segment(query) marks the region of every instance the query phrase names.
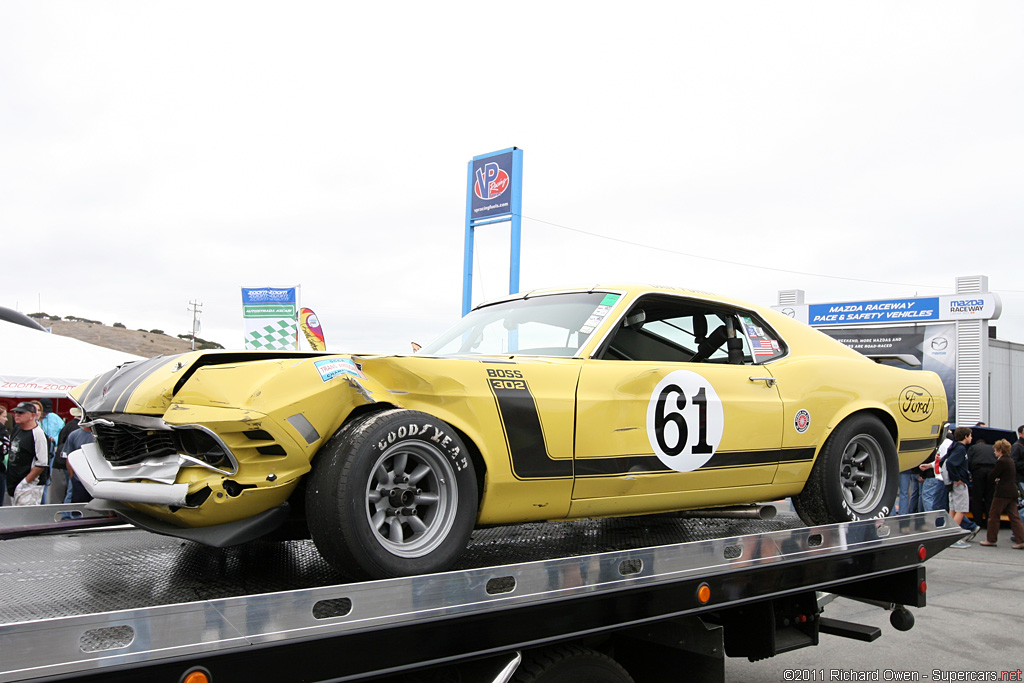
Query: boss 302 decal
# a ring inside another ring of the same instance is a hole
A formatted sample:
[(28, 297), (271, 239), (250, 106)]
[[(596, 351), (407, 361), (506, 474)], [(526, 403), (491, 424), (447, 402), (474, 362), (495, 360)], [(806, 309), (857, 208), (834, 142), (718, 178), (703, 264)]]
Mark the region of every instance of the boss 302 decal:
[(517, 369), (487, 368), (488, 384), (496, 400), (512, 463), (513, 473), (520, 478), (549, 478), (570, 477), (574, 474), (572, 460), (554, 460), (548, 455), (536, 402), (521, 371)]

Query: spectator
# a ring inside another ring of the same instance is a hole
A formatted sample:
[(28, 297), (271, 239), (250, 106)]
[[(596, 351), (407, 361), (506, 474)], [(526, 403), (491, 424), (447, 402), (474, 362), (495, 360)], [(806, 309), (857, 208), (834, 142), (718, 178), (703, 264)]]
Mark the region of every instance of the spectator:
[(993, 445), (985, 443), (984, 439), (978, 439), (968, 450), (968, 468), (970, 473), (972, 484), (970, 488), (970, 510), (974, 521), (984, 527), (986, 524), (985, 519), (993, 498), (992, 493), (993, 485), (989, 478), (989, 474), (996, 463), (997, 457)]
[(46, 502), (50, 504), (58, 504), (64, 502), (68, 492), (69, 481), (67, 471), (67, 462), (63, 447), (66, 440), (71, 433), (78, 428), (81, 412), (80, 408), (75, 407), (70, 410), (72, 417), (68, 422), (64, 424), (57, 437), (54, 455), (51, 460), (49, 485), (47, 491)]
[[(44, 398), (38, 401), (33, 401), (40, 409), (41, 416), (38, 422), (47, 438), (50, 473), (53, 474), (53, 460), (57, 452), (56, 445), (61, 431), (64, 426), (64, 420), (53, 412), (53, 404), (51, 398)], [(44, 496), (44, 503), (57, 503), (63, 501), (64, 491), (60, 492), (59, 498), (49, 492), (53, 482), (47, 481), (47, 492)], [(66, 488), (66, 476), (62, 476), (57, 485), (63, 484)]]
[(920, 472), (916, 466), (900, 473), (899, 477), (898, 500), (898, 514), (910, 514), (922, 511), (922, 505), (921, 488), (918, 473)]
[(919, 466), (921, 479), (921, 495), (923, 511), (947, 510), (948, 505), (948, 498), (946, 488), (940, 472), (941, 459), (945, 456), (952, 441), (951, 431), (933, 453)]
[(0, 507), (4, 504), (6, 493), (5, 483), (6, 473), (6, 468), (10, 442), (9, 435), (6, 424), (8, 419), (7, 410), (5, 406), (0, 405)]
[[(64, 445), (63, 455), (66, 459), (69, 454), (79, 449), (85, 444), (95, 442), (89, 426), (81, 426), (69, 435)], [(80, 503), (89, 502), (92, 498), (75, 475), (71, 463), (67, 460), (67, 470), (71, 485), (66, 497), (63, 502), (68, 503)]]
[(77, 407), (73, 407), (69, 410), (71, 419), (67, 421), (61, 430), (57, 440), (56, 449), (56, 453), (61, 453), (63, 449), (63, 445), (69, 435), (77, 429), (82, 415), (81, 409)]
[[(1024, 425), (1020, 425), (1017, 430), (1018, 440), (1012, 445), (1011, 456), (1015, 466), (1018, 489), (1024, 494)], [(1014, 537), (1010, 538), (1016, 543), (1024, 542), (1024, 538)]]
[[(48, 464), (46, 437), (37, 421), (37, 407), (32, 402), (21, 402), (13, 410), (16, 427), (11, 436), (11, 442), (6, 483), (6, 491), (14, 499), (19, 486), (23, 482), (40, 488), (37, 502), (41, 501), (42, 486), (45, 482)], [(17, 499), (14, 504), (19, 504)]]
[(1020, 542), (1024, 537), (1024, 529), (1017, 508), (1017, 486), (1015, 465), (1010, 455), (1010, 443), (1002, 438), (993, 447), (998, 456), (997, 462), (990, 474), (994, 487), (994, 497), (988, 513), (987, 538), (979, 544), (988, 547), (994, 547), (997, 543), (1001, 515), (1006, 514), (1009, 519), (1013, 536), (1018, 542), (1011, 547), (1015, 549), (1024, 549), (1024, 542)]
[(1017, 429), (1018, 440), (1012, 445), (1011, 452), (1011, 458), (1015, 466), (1016, 472), (1016, 477), (1018, 484), (1024, 483), (1024, 425), (1020, 425)]
[[(959, 525), (964, 525), (965, 515), (969, 510), (969, 495), (968, 488), (970, 481), (970, 474), (967, 462), (967, 448), (972, 440), (972, 433), (969, 427), (958, 427), (954, 432), (953, 443), (949, 448), (946, 458), (946, 469), (949, 476), (951, 487), (949, 494), (950, 509), (954, 521)], [(969, 548), (969, 542), (980, 531), (980, 526), (972, 522), (964, 528), (971, 532), (967, 539), (960, 539), (950, 547), (959, 548)]]

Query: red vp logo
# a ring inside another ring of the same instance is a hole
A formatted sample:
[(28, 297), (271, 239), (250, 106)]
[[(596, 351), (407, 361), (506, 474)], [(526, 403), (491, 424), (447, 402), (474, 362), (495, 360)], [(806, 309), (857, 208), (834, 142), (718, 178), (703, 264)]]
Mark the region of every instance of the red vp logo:
[(474, 193), (479, 199), (489, 200), (497, 198), (505, 192), (510, 186), (510, 179), (506, 171), (502, 170), (496, 162), (489, 162), (476, 169), (474, 187)]

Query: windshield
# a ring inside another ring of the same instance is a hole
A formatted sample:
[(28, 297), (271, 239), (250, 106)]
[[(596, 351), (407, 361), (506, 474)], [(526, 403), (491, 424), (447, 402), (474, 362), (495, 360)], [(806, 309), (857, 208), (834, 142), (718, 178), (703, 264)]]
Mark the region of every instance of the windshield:
[(570, 357), (575, 356), (594, 330), (612, 310), (621, 297), (617, 294), (605, 292), (578, 292), (535, 296), (481, 307), (472, 311), (435, 341), (423, 347), (419, 353), (427, 355), (462, 355), (466, 354), (497, 355), (519, 354)]

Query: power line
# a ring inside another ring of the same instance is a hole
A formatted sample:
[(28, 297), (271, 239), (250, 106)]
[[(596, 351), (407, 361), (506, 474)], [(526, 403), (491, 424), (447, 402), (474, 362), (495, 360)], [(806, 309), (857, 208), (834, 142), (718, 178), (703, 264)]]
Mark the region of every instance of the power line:
[[(801, 271), (733, 261), (660, 247), (650, 245), (614, 237), (593, 233), (543, 220), (522, 215), (523, 219), (529, 220), (565, 230), (598, 238), (638, 247), (709, 261), (731, 265), (791, 274), (867, 283), (893, 285), (905, 287), (921, 287), (939, 289), (948, 289), (948, 286), (918, 284), (875, 280)], [(1002, 290), (1006, 291), (1017, 291), (1015, 290)]]

